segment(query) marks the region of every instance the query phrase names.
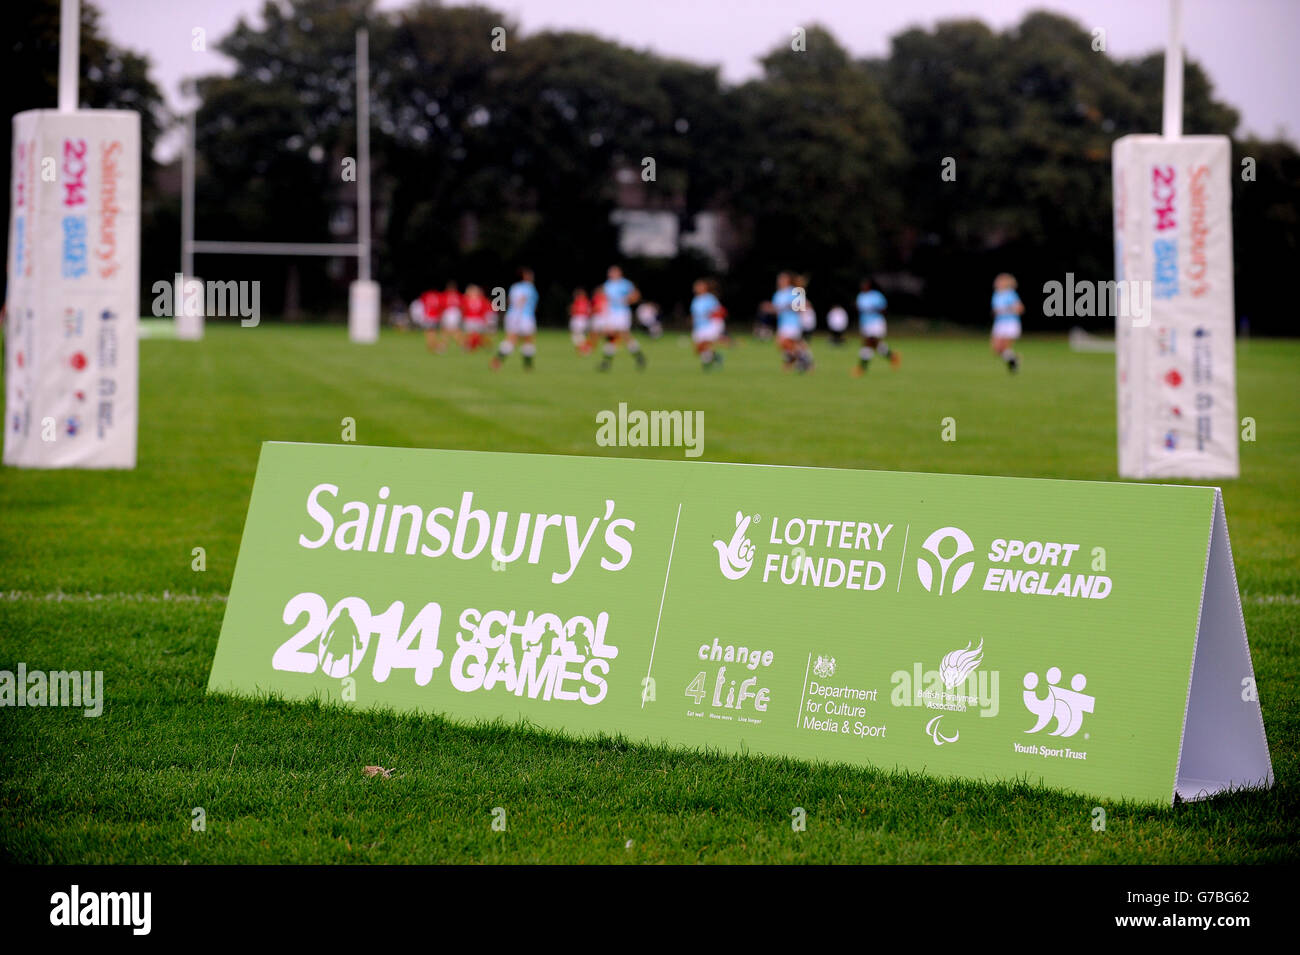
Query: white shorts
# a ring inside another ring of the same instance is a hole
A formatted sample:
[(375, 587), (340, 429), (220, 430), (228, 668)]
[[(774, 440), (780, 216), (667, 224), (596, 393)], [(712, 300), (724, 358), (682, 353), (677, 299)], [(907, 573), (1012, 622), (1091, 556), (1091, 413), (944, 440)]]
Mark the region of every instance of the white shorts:
[(999, 339), (1018, 339), (1022, 332), (1020, 319), (1014, 318), (999, 318), (994, 321), (991, 337)]
[(449, 330), (455, 330), (459, 328), (461, 323), (461, 313), (458, 308), (452, 307), (443, 310), (441, 317), (441, 324), (444, 329)]
[(860, 322), (861, 335), (868, 337), (883, 338), (886, 334), (886, 321), (882, 318), (873, 318), (866, 321)]
[(606, 333), (627, 333), (631, 331), (632, 325), (632, 312), (628, 307), (619, 309), (611, 309), (607, 314)]
[(507, 311), (504, 321), (504, 328), (507, 335), (526, 336), (536, 335), (536, 317)]
[(777, 338), (792, 341), (801, 341), (803, 336), (803, 330), (801, 325), (788, 324), (778, 325), (777, 332)]
[(578, 335), (585, 335), (591, 327), (591, 322), (588, 316), (581, 316), (570, 318), (570, 329), (573, 334)]
[(706, 325), (692, 330), (692, 341), (697, 343), (717, 341), (721, 334), (721, 324), (711, 322)]

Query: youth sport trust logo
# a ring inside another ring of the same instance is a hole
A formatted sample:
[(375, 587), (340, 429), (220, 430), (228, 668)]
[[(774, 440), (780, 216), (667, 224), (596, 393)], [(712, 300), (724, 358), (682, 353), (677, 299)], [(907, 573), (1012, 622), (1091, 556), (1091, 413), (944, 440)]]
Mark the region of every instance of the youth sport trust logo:
[(754, 560), (756, 549), (751, 539), (747, 536), (751, 523), (757, 522), (757, 515), (751, 517), (738, 510), (736, 514), (736, 527), (730, 541), (724, 544), (721, 540), (713, 540), (713, 546), (718, 550), (721, 573), (729, 580), (740, 580), (750, 571)]
[(1024, 732), (1028, 734), (1036, 733), (1043, 729), (1055, 718), (1057, 727), (1049, 732), (1050, 736), (1073, 737), (1081, 727), (1084, 714), (1094, 712), (1095, 697), (1082, 692), (1088, 683), (1083, 673), (1073, 675), (1069, 690), (1058, 685), (1062, 677), (1062, 671), (1057, 667), (1050, 667), (1046, 673), (1046, 697), (1038, 697), (1039, 675), (1035, 672), (1027, 673), (1023, 680), (1024, 691), (1023, 695), (1024, 705), (1037, 719), (1036, 725)]
[[(940, 594), (957, 592), (967, 583), (974, 570), (974, 557), (962, 560), (965, 555), (973, 553), (974, 547), (969, 535), (954, 525), (938, 529), (930, 534), (922, 544), (922, 549), (929, 554), (918, 558), (916, 567), (918, 578), (927, 591)], [(937, 569), (938, 573), (937, 582), (934, 575)], [(953, 570), (951, 578), (947, 575)]]

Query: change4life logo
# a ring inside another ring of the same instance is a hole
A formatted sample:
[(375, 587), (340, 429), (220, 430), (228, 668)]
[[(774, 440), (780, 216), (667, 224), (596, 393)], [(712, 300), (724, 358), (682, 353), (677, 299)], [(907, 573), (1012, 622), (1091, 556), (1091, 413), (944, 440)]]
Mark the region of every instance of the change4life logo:
[(966, 556), (973, 554), (974, 546), (969, 535), (953, 525), (936, 530), (922, 543), (922, 549), (927, 553), (918, 558), (916, 568), (918, 578), (927, 591), (939, 594), (952, 594), (962, 589), (969, 580), (974, 569), (974, 558)]

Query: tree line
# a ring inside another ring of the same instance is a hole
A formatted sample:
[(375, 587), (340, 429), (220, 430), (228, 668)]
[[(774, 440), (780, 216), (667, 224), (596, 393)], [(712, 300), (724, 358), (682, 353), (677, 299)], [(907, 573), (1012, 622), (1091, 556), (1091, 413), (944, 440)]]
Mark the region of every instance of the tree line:
[[(992, 275), (1007, 270), (1019, 276), (1030, 328), (1042, 283), (1064, 277), (1113, 278), (1110, 147), (1117, 137), (1160, 128), (1163, 53), (1123, 60), (1098, 49), (1093, 33), (1066, 16), (1036, 11), (1002, 32), (970, 18), (900, 32), (883, 58), (855, 58), (822, 26), (807, 23), (774, 40), (757, 77), (743, 84), (725, 84), (716, 67), (669, 58), (578, 31), (523, 32), (511, 16), (489, 7), (417, 2), (396, 11), (378, 11), (372, 0), (281, 0), (264, 4), (258, 25), (243, 20), (215, 45), (237, 69), (197, 81), (198, 229), (201, 238), (334, 242), (354, 187), (344, 172), (356, 149), (354, 30), (364, 24), (370, 35), (376, 274), (387, 297), (406, 299), (449, 279), (506, 285), (515, 266), (527, 262), (538, 274), (543, 320), (560, 321), (571, 289), (595, 282), (617, 253), (618, 174), (633, 175), (647, 205), (678, 215), (685, 228), (699, 211), (719, 213), (727, 225), (722, 297), (736, 317), (748, 317), (782, 268), (805, 274), (813, 305), (848, 304), (863, 274), (880, 275), (894, 312), (984, 324)], [(1186, 63), (1184, 132), (1233, 135), (1237, 311), (1258, 331), (1282, 330), (1282, 278), (1300, 264), (1300, 155), (1289, 142), (1237, 139), (1238, 112), (1217, 98), (1201, 66)], [(92, 4), (83, 4), (83, 103), (141, 109), (147, 153), (172, 118), (147, 73), (147, 59), (103, 40)], [(198, 270), (204, 278), (262, 279), (265, 310), (341, 311), (339, 262), (200, 256)], [(58, 0), (32, 4), (31, 39), (6, 68), (31, 70), (25, 84), (5, 84), (10, 111), (53, 102)], [(178, 265), (179, 210), (151, 163), (146, 171), (142, 285), (171, 275)], [(690, 280), (711, 266), (694, 250), (625, 264), (647, 296), (671, 308), (687, 300)]]

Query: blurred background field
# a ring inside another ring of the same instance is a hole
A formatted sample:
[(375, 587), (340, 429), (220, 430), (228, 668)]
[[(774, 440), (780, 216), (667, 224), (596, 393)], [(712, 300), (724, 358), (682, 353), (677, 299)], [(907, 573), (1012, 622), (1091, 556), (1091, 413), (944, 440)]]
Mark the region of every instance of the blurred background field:
[[(141, 308), (148, 315), (158, 281), (170, 282), (180, 266), (181, 141), (185, 113), (196, 112), (196, 237), (222, 241), (351, 242), (357, 235), (356, 156), (355, 29), (367, 25), (371, 65), (374, 268), (387, 311), (451, 280), (506, 287), (520, 264), (536, 270), (542, 324), (561, 325), (574, 286), (592, 287), (616, 258), (649, 299), (680, 323), (696, 275), (718, 274), (723, 304), (746, 325), (782, 268), (806, 275), (809, 300), (823, 318), (832, 305), (850, 307), (862, 274), (873, 273), (895, 312), (985, 327), (993, 274), (1017, 274), (1029, 330), (1058, 330), (1041, 312), (1044, 282), (1112, 280), (1111, 144), (1122, 135), (1160, 130), (1163, 52), (1128, 53), (1139, 16), (1093, 6), (1030, 11), (1011, 23), (989, 26), (995, 10), (975, 2), (958, 17), (904, 27), (870, 40), (880, 55), (853, 54), (869, 37), (831, 30), (810, 11), (748, 10), (772, 32), (743, 81), (720, 67), (739, 41), (733, 31), (716, 30), (696, 62), (647, 50), (632, 11), (616, 35), (524, 26), (510, 11), (489, 6), (365, 0), (240, 0), (232, 28), (215, 30), (212, 5), (189, 0), (174, 33), (160, 34), (124, 4), (105, 10), (83, 3), (81, 102), (141, 111), (145, 159), (142, 219)], [(1236, 314), (1256, 334), (1292, 334), (1289, 276), (1300, 262), (1300, 156), (1292, 131), (1245, 127), (1242, 109), (1221, 93), (1192, 47), (1186, 67), (1184, 132), (1232, 136)], [(343, 318), (356, 261), (342, 258), (198, 254), (194, 274), (206, 280), (260, 282), (261, 314), (303, 322)], [(58, 0), (32, 0), (11, 11), (0, 116), (53, 104)], [(713, 21), (703, 4), (671, 3), (665, 10), (685, 35)], [(165, 82), (151, 57), (186, 63), (187, 95)], [(1280, 7), (1245, 4), (1239, 26), (1281, 17)], [(1110, 27), (1111, 52), (1097, 49), (1097, 27)], [(1113, 329), (1111, 317), (1093, 315), (1076, 323)], [(1203, 4), (1187, 13), (1191, 24), (1214, 13)], [(2, 123), (0, 156), (10, 153), (10, 129)], [(1224, 34), (1211, 45), (1236, 49), (1240, 39)], [(844, 11), (825, 0), (826, 17)]]

